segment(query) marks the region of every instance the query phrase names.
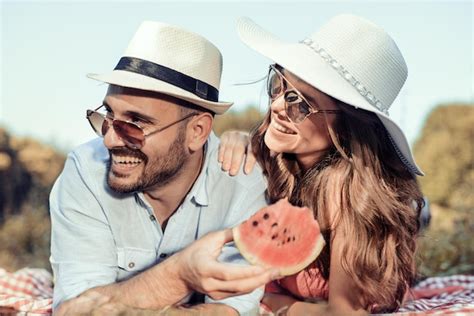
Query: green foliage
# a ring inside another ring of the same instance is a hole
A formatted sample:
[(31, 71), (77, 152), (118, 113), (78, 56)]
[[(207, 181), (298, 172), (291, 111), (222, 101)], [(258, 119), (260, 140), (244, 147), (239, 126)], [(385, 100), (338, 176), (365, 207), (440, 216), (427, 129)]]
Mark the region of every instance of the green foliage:
[(439, 106), (430, 114), (414, 149), (416, 160), (426, 175), (419, 178), (423, 192), (430, 199), (433, 219), (428, 230), (420, 240), (419, 249), (419, 270), (424, 276), (443, 275), (458, 273), (467, 273), (474, 274), (474, 220), (472, 214), (474, 210), (474, 150), (473, 146), (474, 134), (474, 104), (453, 104)]
[(25, 205), (20, 213), (9, 217), (0, 227), (0, 267), (12, 271), (16, 270), (23, 267), (42, 268), (50, 270), (49, 260), (50, 246), (50, 232), (51, 226), (48, 212), (44, 207), (33, 209), (30, 205)]
[(217, 115), (214, 121), (214, 130), (217, 136), (221, 135), (224, 131), (228, 130), (232, 130), (249, 131), (256, 127), (259, 122), (263, 119), (263, 115), (260, 112), (256, 107), (251, 106), (246, 108), (243, 112), (237, 112), (231, 111), (222, 115)]
[(430, 199), (432, 203), (460, 210), (473, 210), (474, 202), (473, 188), (474, 180), (474, 108), (473, 104), (455, 104), (439, 106), (431, 113), (422, 131), (420, 138), (414, 147), (415, 155), (420, 166), (427, 176), (420, 178), (420, 183), (424, 192)]
[(9, 270), (16, 270), (26, 266), (42, 268), (49, 268), (49, 253), (50, 223), (48, 209), (48, 197), (54, 181), (62, 169), (66, 157), (49, 146), (40, 143), (30, 138), (18, 138), (9, 135), (6, 130), (0, 128), (0, 267)]
[(433, 216), (435, 217), (432, 224), (420, 239), (419, 246), (419, 255), (418, 259), (419, 273), (424, 276), (463, 274), (474, 274), (474, 235), (474, 217), (468, 212), (457, 211), (434, 206), (432, 210)]

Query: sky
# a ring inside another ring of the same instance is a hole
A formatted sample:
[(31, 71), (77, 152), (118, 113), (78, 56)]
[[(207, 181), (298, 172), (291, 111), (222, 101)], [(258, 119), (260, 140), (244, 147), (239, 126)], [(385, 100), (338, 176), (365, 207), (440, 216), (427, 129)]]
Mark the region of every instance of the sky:
[(352, 13), (366, 18), (382, 27), (393, 37), (404, 56), (409, 70), (407, 82), (390, 110), (390, 115), (404, 130), (411, 145), (415, 142), (427, 116), (436, 105), (451, 102), (474, 102), (473, 47), (473, 1), (457, 1), (285, 1), (133, 1), (0, 1), (1, 24), (0, 77), (0, 126), (6, 127), (11, 134), (32, 137), (66, 151), (96, 136), (85, 119), (86, 110), (100, 105), (108, 86), (87, 78), (86, 73), (103, 73), (112, 70), (125, 50), (129, 41), (142, 21), (147, 20), (160, 21), (186, 28), (206, 37), (220, 49), (225, 58), (219, 99), (234, 102), (233, 110), (242, 110), (251, 105), (257, 105), (262, 112), (267, 108), (262, 84), (234, 85), (261, 78), (266, 74), (270, 61), (247, 47), (239, 40), (235, 30), (236, 18), (245, 15), (286, 41), (297, 42), (315, 31), (333, 16), (343, 13)]

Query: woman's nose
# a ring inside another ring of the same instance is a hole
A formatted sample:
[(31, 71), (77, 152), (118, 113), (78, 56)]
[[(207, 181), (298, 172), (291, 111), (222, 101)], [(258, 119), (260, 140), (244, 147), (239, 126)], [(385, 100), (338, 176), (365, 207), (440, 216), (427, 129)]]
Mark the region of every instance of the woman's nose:
[(274, 99), (270, 101), (271, 103), (270, 105), (271, 111), (278, 115), (280, 118), (284, 118), (287, 119), (285, 108), (285, 103), (284, 96), (282, 93), (281, 95)]

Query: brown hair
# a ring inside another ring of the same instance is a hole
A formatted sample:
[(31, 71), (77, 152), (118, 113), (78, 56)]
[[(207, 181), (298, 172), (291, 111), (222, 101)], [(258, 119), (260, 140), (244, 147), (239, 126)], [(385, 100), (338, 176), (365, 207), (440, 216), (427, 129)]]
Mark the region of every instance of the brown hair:
[[(418, 219), (423, 203), (422, 195), (414, 175), (407, 170), (397, 155), (379, 118), (373, 113), (355, 108), (336, 100), (342, 112), (337, 117), (333, 129), (328, 126), (328, 131), (334, 145), (323, 158), (308, 170), (301, 170), (294, 154), (280, 153), (273, 156), (264, 142), (264, 135), (270, 123), (270, 111), (252, 134), (251, 141), (254, 153), (268, 180), (267, 197), (272, 203), (287, 196), (292, 204), (311, 207), (319, 223), (326, 241), (331, 240), (331, 227), (338, 225), (348, 242), (343, 246), (342, 268), (353, 278), (355, 284), (362, 296), (362, 301), (367, 310), (376, 303), (378, 311), (392, 311), (398, 308), (408, 287), (413, 283), (415, 276), (415, 260), (416, 238), (419, 228)], [(324, 278), (329, 279), (330, 244), (329, 242), (314, 264), (319, 267)], [(328, 210), (335, 203), (339, 211), (334, 220), (330, 223)]]

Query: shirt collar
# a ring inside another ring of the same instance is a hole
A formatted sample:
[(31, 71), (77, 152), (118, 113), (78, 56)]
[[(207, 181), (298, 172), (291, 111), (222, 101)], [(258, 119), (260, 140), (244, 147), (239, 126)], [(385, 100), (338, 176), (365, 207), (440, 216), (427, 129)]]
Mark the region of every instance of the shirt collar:
[[(209, 164), (213, 158), (211, 154), (215, 150), (218, 145), (218, 139), (212, 131), (204, 147), (204, 159), (200, 175), (199, 175), (194, 184), (189, 194), (189, 198), (197, 204), (203, 206), (208, 206), (209, 202), (209, 196), (206, 183), (207, 184), (208, 170)], [(213, 162), (217, 164), (217, 161)]]

